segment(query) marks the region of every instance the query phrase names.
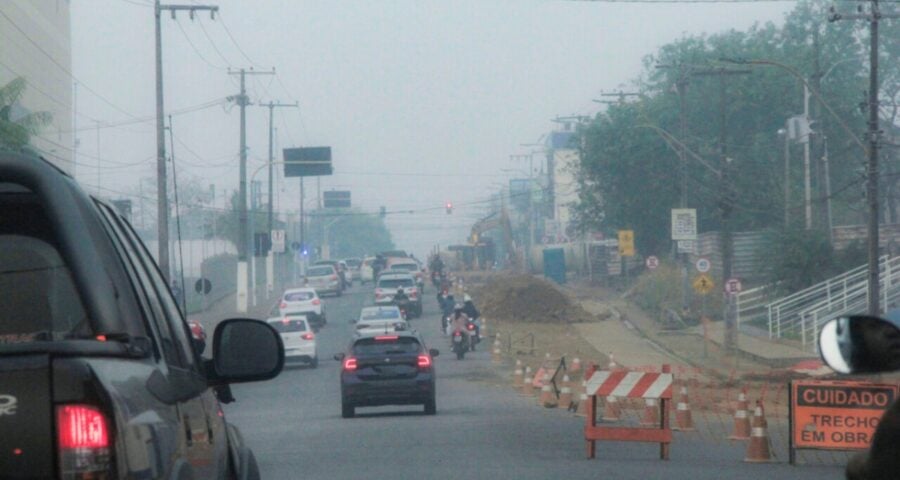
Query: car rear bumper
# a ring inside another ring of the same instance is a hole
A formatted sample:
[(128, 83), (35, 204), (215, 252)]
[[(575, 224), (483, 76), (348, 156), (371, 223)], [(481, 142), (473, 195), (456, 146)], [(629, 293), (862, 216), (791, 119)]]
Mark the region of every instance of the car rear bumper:
[(385, 380), (375, 381), (364, 381), (355, 379), (342, 385), (342, 398), (344, 402), (357, 406), (401, 405), (425, 403), (433, 397), (435, 390), (433, 377), (421, 375), (412, 379)]
[(305, 361), (310, 361), (317, 356), (316, 345), (289, 346), (285, 345), (285, 360), (288, 361), (294, 360)]

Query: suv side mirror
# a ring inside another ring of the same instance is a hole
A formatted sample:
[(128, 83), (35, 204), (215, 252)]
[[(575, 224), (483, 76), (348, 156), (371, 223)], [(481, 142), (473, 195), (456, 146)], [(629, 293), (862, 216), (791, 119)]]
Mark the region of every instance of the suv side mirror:
[(284, 347), (280, 334), (265, 322), (251, 319), (235, 318), (220, 322), (215, 330), (213, 344), (213, 357), (209, 374), (212, 384), (232, 383), (265, 380), (273, 378), (281, 372), (284, 364)]
[(893, 322), (876, 317), (861, 315), (835, 318), (829, 321), (822, 327), (818, 341), (819, 350), (823, 360), (829, 367), (839, 373), (847, 374), (888, 372), (900, 369), (900, 330)]

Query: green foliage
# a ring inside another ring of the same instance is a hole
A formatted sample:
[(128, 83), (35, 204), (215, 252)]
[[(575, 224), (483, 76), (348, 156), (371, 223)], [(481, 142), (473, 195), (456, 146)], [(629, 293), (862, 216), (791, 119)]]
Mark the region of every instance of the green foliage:
[(324, 232), (324, 228), (328, 225), (328, 235), (331, 258), (340, 258), (356, 256), (394, 249), (394, 245), (390, 233), (383, 220), (379, 215), (365, 214), (356, 209), (341, 209), (328, 214), (320, 215), (312, 215), (309, 222), (309, 230), (311, 238), (322, 240)]
[(41, 128), (49, 124), (53, 118), (49, 112), (33, 112), (27, 113), (17, 118), (13, 116), (14, 108), (20, 101), (28, 85), (23, 77), (17, 77), (0, 88), (0, 147), (12, 150), (19, 150), (29, 145), (32, 136), (38, 133)]
[[(815, 72), (815, 44), (819, 45), (819, 73), (829, 72), (820, 82), (821, 95), (853, 132), (865, 131), (865, 118), (859, 107), (868, 77), (866, 61), (868, 39), (865, 22), (827, 22), (829, 2), (800, 1), (781, 26), (770, 24), (757, 25), (745, 31), (727, 31), (711, 35), (686, 36), (664, 46), (644, 60), (644, 71), (631, 87), (643, 93), (639, 101), (612, 105), (581, 129), (582, 159), (578, 173), (579, 201), (575, 213), (582, 229), (612, 232), (621, 228), (634, 228), (637, 247), (642, 254), (659, 254), (669, 249), (669, 210), (680, 205), (680, 111), (676, 85), (680, 78), (687, 78), (685, 100), (687, 132), (683, 140), (688, 149), (686, 194), (688, 206), (698, 209), (700, 232), (720, 229), (721, 207), (731, 207), (731, 227), (737, 231), (783, 226), (784, 206), (784, 139), (777, 134), (788, 118), (803, 112), (801, 83), (777, 67), (724, 64), (721, 59), (765, 59), (789, 65), (809, 77)], [(861, 149), (813, 98), (810, 103), (816, 129), (824, 134), (813, 140), (813, 160), (821, 158), (827, 137), (836, 224), (856, 223), (861, 202)], [(794, 222), (802, 222), (803, 169), (798, 146), (794, 148), (789, 179), (791, 199), (788, 205)], [(900, 95), (900, 63), (884, 58), (891, 73), (884, 76), (884, 96)], [(882, 39), (887, 50), (900, 55), (900, 22), (885, 23)], [(899, 149), (885, 149), (883, 160), (890, 184), (900, 182)], [(815, 215), (824, 210), (824, 187), (817, 174), (822, 166), (814, 165), (813, 194)], [(721, 77), (697, 74), (714, 68), (747, 69), (750, 74)], [(891, 207), (900, 197), (900, 183), (883, 195), (891, 212), (900, 212), (900, 206)], [(725, 86), (725, 117), (720, 116), (721, 81)], [(731, 159), (728, 177), (719, 176), (725, 165), (723, 153)], [(723, 120), (728, 127), (724, 146), (719, 137)], [(722, 204), (723, 192), (729, 192), (730, 202)], [(814, 276), (798, 276), (800, 285)], [(821, 216), (817, 216), (817, 226), (825, 224)], [(675, 68), (656, 68), (667, 64)]]
[(866, 260), (865, 252), (860, 243), (856, 241), (844, 250), (836, 254), (829, 243), (827, 232), (817, 230), (789, 229), (790, 230), (771, 231), (757, 253), (756, 263), (767, 283), (777, 285), (780, 292), (786, 294), (797, 291), (822, 281), (830, 277), (863, 264)]

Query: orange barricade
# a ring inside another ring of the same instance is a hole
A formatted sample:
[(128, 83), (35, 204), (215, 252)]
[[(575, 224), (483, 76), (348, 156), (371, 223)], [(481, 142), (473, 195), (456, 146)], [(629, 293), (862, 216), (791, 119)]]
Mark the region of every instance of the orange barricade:
[[(669, 457), (669, 446), (672, 441), (672, 431), (669, 426), (669, 403), (672, 397), (673, 376), (669, 365), (662, 365), (662, 373), (627, 372), (623, 370), (609, 371), (597, 370), (588, 377), (586, 389), (588, 397), (587, 404), (587, 415), (584, 434), (587, 445), (587, 458), (595, 458), (597, 440), (606, 440), (660, 443), (660, 458), (667, 461)], [(607, 397), (612, 396), (627, 398), (659, 399), (659, 428), (634, 428), (598, 426), (596, 422), (597, 416), (597, 396)]]

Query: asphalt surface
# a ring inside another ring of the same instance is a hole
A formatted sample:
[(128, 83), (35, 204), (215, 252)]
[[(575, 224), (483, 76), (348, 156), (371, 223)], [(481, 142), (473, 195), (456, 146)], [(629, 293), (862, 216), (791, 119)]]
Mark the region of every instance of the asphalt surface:
[(565, 479), (596, 478), (686, 479), (816, 479), (843, 478), (842, 469), (835, 467), (807, 466), (794, 467), (781, 463), (759, 465), (743, 463), (745, 444), (712, 444), (677, 433), (671, 448), (671, 459), (665, 462), (658, 460), (659, 445), (630, 443), (597, 443), (597, 459), (586, 460), (583, 433), (584, 420), (567, 412), (538, 408), (534, 399), (518, 396), (492, 365), (486, 348), (470, 354), (461, 362), (449, 353), (448, 342), (440, 333), (436, 302), (426, 291), (424, 317), (410, 321), (422, 333), (430, 347), (442, 351), (435, 361), (437, 373), (437, 416), (425, 416), (420, 406), (357, 408), (357, 418), (343, 419), (340, 414), (339, 365), (331, 356), (343, 350), (351, 338), (352, 328), (348, 320), (357, 316), (361, 307), (371, 303), (371, 288), (356, 285), (342, 297), (325, 299), (329, 323), (318, 335), (319, 368), (291, 367), (269, 382), (233, 385), (236, 402), (225, 407), (227, 419), (239, 427), (256, 456), (264, 479), (339, 479), (370, 478), (410, 479), (433, 478)]

